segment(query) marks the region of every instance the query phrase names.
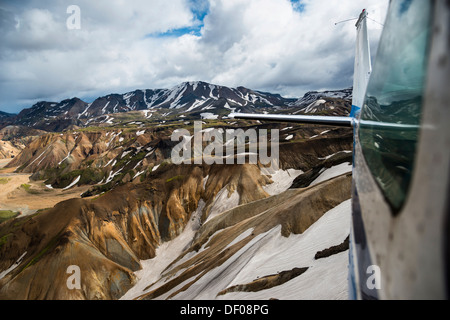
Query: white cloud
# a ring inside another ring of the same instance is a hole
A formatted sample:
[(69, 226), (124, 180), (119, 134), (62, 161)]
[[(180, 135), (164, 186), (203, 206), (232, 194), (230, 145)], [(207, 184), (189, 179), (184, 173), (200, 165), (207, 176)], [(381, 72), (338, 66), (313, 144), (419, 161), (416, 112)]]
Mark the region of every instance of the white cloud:
[[(205, 29), (205, 39), (215, 38), (232, 39), (228, 42), (219, 42), (222, 60), (228, 63), (213, 79), (235, 85), (240, 84), (251, 86), (271, 88), (277, 85), (293, 88), (292, 93), (299, 87), (316, 88), (349, 84), (352, 71), (346, 73), (347, 78), (339, 83), (338, 81), (343, 72), (342, 68), (353, 68), (355, 32), (354, 23), (335, 26), (335, 22), (360, 15), (362, 5), (374, 12), (380, 11), (380, 1), (325, 1), (317, 0), (304, 2), (304, 12), (295, 12), (288, 1), (265, 0), (261, 1), (251, 0), (239, 1), (232, 1), (234, 6), (233, 10), (223, 10), (220, 6), (224, 1), (218, 1), (217, 7), (221, 9), (214, 13), (219, 21), (229, 21), (235, 31), (234, 40), (227, 31), (222, 37), (219, 29)], [(373, 30), (372, 37), (377, 42), (379, 35), (379, 30)], [(237, 10), (241, 11), (236, 17), (231, 13)], [(214, 40), (207, 43), (214, 46)], [(213, 32), (213, 37), (209, 36), (208, 32)]]
[[(81, 10), (81, 30), (67, 30), (66, 25), (68, 1), (55, 0), (45, 8), (32, 0), (21, 5), (0, 6), (0, 25), (4, 31), (0, 36), (0, 67), (2, 71), (0, 78), (0, 110), (17, 112), (17, 104), (22, 103), (21, 108), (40, 100), (57, 101), (74, 96), (96, 96), (113, 92), (119, 93), (139, 88), (166, 88), (188, 80), (202, 80), (229, 86), (244, 86), (254, 89), (270, 91), (298, 97), (308, 90), (342, 88), (351, 85), (355, 36), (355, 23), (333, 24), (340, 20), (357, 17), (364, 7), (372, 19), (382, 22), (389, 0), (331, 0), (302, 0), (303, 10), (295, 10), (290, 0), (213, 0), (207, 1), (181, 0), (136, 0), (130, 1), (78, 0), (77, 4)], [(370, 35), (375, 49), (380, 32), (378, 24), (369, 22)], [(203, 22), (198, 20), (207, 14)]]

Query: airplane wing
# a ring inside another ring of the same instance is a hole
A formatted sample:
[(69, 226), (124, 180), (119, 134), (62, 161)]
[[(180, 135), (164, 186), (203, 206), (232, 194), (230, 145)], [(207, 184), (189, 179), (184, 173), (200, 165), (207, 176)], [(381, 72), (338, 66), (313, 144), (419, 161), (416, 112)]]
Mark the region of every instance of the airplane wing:
[(230, 118), (239, 119), (255, 120), (270, 121), (285, 122), (298, 123), (303, 123), (325, 125), (344, 127), (353, 127), (355, 122), (355, 118), (351, 117), (327, 116), (319, 116), (287, 115), (263, 114), (233, 113), (229, 115)]

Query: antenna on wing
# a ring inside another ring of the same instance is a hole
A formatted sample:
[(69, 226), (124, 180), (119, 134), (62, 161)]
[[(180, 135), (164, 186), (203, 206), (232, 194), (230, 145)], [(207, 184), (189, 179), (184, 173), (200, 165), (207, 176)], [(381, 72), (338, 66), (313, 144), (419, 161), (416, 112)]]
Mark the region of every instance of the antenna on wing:
[[(359, 18), (352, 18), (350, 19), (349, 19), (337, 22), (334, 24), (336, 25), (347, 22), (361, 19)], [(370, 20), (374, 22), (383, 27), (384, 27), (384, 24), (381, 23), (367, 16), (369, 15), (366, 13), (366, 19)]]
[(337, 22), (334, 24), (336, 25), (350, 21), (356, 20), (359, 18), (351, 18), (353, 19), (349, 19)]

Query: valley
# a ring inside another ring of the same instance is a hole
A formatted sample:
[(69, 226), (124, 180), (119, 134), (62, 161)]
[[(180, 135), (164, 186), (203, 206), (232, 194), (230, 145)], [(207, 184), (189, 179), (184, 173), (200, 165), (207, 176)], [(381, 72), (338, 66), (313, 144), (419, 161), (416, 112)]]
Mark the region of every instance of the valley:
[(59, 202), (78, 197), (89, 188), (86, 186), (69, 190), (64, 190), (52, 189), (46, 186), (43, 181), (34, 181), (30, 180), (31, 176), (30, 174), (13, 173), (18, 168), (4, 168), (12, 159), (4, 159), (0, 161), (0, 183), (2, 188), (0, 190), (0, 207), (4, 210), (8, 210), (20, 213), (21, 217), (33, 214), (37, 211), (52, 207)]
[[(90, 105), (68, 100), (58, 103), (40, 103), (21, 115), (20, 125), (7, 124), (10, 135), (5, 140), (23, 141), (16, 156), (1, 161), (0, 178), (0, 209), (21, 213), (0, 223), (0, 299), (60, 300), (239, 299), (346, 299), (348, 252), (345, 241), (349, 234), (352, 157), (352, 129), (311, 125), (235, 120), (227, 116), (234, 109), (257, 112), (309, 112), (332, 115), (348, 115), (351, 105), (348, 91), (309, 94), (302, 99), (283, 100), (280, 96), (242, 88), (232, 89), (199, 82), (181, 84), (172, 90), (139, 91), (121, 96), (111, 95), (98, 99)], [(171, 160), (171, 151), (178, 143), (171, 140), (172, 132), (182, 129), (194, 134), (194, 121), (202, 121), (203, 129), (279, 130), (279, 167), (269, 169), (261, 163), (229, 164), (202, 163), (174, 164)], [(67, 267), (76, 265), (82, 273), (81, 289), (71, 290), (67, 285)], [(321, 258), (316, 258), (316, 254), (332, 247), (344, 248)], [(45, 120), (31, 123), (32, 115)], [(55, 114), (54, 119), (45, 118), (47, 114)], [(70, 122), (61, 115), (70, 114)]]

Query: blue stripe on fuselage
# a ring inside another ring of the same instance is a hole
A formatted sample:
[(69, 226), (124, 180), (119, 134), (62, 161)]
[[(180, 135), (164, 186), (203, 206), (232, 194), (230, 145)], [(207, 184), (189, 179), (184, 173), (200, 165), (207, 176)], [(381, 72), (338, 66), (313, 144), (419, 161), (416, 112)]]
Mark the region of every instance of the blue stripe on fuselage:
[(358, 113), (360, 112), (361, 108), (354, 105), (352, 105), (351, 114), (350, 112), (350, 117), (351, 117), (355, 118)]

